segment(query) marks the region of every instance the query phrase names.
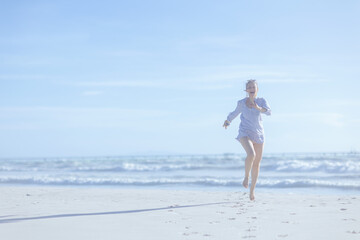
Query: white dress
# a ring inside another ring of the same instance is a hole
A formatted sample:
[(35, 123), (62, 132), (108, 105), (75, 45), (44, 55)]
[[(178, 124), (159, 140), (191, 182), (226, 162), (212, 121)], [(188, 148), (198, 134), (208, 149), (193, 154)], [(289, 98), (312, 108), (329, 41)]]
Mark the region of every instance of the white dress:
[[(239, 128), (239, 133), (236, 138), (238, 141), (242, 137), (248, 136), (253, 142), (259, 143), (263, 143), (265, 139), (264, 138), (264, 130), (262, 122), (262, 118), (259, 110), (253, 108), (249, 108), (246, 104), (247, 97), (238, 101), (236, 109), (228, 115), (227, 119), (230, 123), (234, 119), (241, 113), (240, 117), (241, 121)], [(270, 107), (267, 102), (264, 98), (255, 98), (255, 102), (258, 106), (266, 109), (267, 111), (262, 113), (267, 115), (271, 115), (271, 111)]]

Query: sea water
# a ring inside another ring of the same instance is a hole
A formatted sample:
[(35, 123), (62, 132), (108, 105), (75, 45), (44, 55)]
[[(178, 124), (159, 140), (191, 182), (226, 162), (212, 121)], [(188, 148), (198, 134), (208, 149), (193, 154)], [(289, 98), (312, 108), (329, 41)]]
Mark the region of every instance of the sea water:
[[(98, 186), (127, 187), (156, 187), (176, 189), (196, 188), (207, 189), (231, 190), (242, 189), (242, 182), (244, 175), (244, 166), (245, 154), (218, 154), (216, 155), (171, 155), (149, 156), (123, 156), (89, 157), (34, 158), (6, 158), (0, 159), (0, 184), (23, 185)], [(360, 194), (360, 153), (350, 152), (348, 153), (299, 153), (265, 154), (262, 159), (260, 172), (257, 184), (257, 189), (278, 190), (288, 190), (299, 189), (306, 190), (321, 189), (357, 192)]]

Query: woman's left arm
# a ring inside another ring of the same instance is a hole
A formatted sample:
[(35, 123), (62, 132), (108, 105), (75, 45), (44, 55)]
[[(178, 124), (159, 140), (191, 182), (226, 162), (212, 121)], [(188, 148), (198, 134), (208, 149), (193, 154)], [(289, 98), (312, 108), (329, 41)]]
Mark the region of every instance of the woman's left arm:
[(260, 106), (258, 110), (262, 113), (266, 113), (264, 112), (269, 111), (265, 108), (261, 107)]
[(255, 109), (257, 109), (262, 113), (266, 114), (267, 115), (271, 115), (271, 109), (269, 105), (265, 99), (263, 98), (261, 98), (262, 101), (258, 104), (261, 105), (256, 107), (259, 107)]

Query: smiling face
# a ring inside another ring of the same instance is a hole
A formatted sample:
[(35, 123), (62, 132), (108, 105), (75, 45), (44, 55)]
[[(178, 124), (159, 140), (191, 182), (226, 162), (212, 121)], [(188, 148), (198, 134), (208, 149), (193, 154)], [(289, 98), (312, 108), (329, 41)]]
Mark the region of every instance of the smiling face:
[(256, 97), (258, 91), (258, 87), (256, 82), (254, 81), (248, 81), (248, 83), (246, 85), (246, 92), (248, 93), (249, 97), (253, 98), (257, 98)]

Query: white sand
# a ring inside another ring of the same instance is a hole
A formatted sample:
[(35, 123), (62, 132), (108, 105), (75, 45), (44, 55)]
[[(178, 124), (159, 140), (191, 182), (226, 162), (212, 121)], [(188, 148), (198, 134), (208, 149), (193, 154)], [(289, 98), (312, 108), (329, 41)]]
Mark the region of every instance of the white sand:
[(360, 239), (360, 196), (354, 195), (336, 196), (332, 195), (256, 193), (256, 201), (248, 201), (248, 194), (243, 192), (188, 191), (141, 189), (40, 187), (20, 187), (0, 186), (0, 238), (6, 240), (32, 239), (36, 240), (77, 239), (119, 239), (123, 240), (142, 239), (166, 240), (183, 239), (252, 239), (328, 239), (340, 240), (349, 239)]

